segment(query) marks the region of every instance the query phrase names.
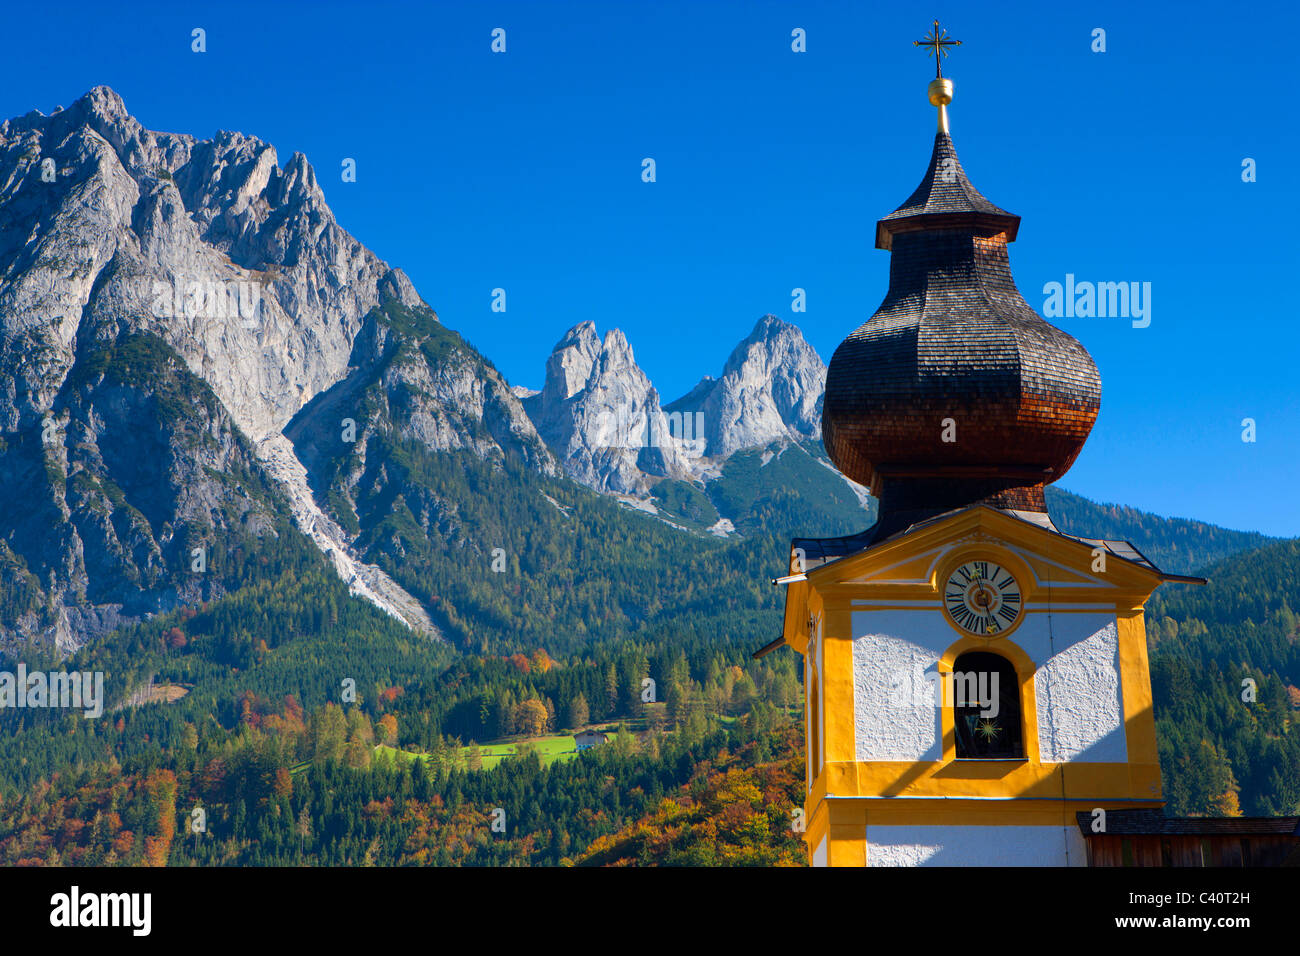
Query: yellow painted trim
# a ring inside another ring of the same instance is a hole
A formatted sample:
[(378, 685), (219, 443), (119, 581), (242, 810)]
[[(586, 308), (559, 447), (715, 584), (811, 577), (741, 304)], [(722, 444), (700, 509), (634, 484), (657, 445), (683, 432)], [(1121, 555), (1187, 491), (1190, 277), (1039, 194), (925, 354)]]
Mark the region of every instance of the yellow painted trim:
[(821, 838), (829, 832), (830, 818), (831, 812), (829, 803), (823, 801), (814, 806), (805, 805), (805, 831), (803, 835), (809, 864), (811, 865), (814, 851)]
[[(1075, 574), (1085, 579), (1100, 578), (1116, 590), (1142, 596), (1137, 603), (1143, 603), (1163, 580), (1160, 574), (1111, 555), (1104, 576), (1092, 573), (1092, 548), (1085, 543), (1061, 536), (987, 507), (976, 506), (905, 536), (873, 547), (861, 553), (809, 570), (807, 579), (815, 589), (822, 590), (826, 585), (853, 584), (853, 578), (869, 577), (874, 568), (893, 567), (910, 557), (949, 545), (957, 548), (966, 543), (971, 547), (998, 546), (1020, 548), (1076, 570)], [(1074, 588), (1053, 582), (1053, 597), (1065, 597), (1068, 590), (1083, 591), (1097, 597), (1110, 591), (1108, 587)], [(1034, 588), (1034, 580), (1021, 582)], [(968, 543), (960, 540), (967, 536), (973, 536)]]
[(809, 663), (806, 656), (803, 660), (804, 673), (803, 678), (803, 686), (805, 693), (803, 713), (803, 742), (805, 754), (805, 793), (811, 792), (813, 777), (813, 770), (811, 756), (811, 717), (810, 694)]
[[(1045, 610), (1050, 606), (1054, 612), (1063, 606), (1074, 605), (1088, 605), (1109, 607), (1125, 607), (1142, 606), (1149, 597), (1150, 592), (1114, 587), (1074, 588), (1058, 586), (1054, 581), (1050, 588), (1022, 582), (1022, 597), (1026, 610)], [(938, 603), (939, 585), (919, 584), (874, 584), (869, 581), (856, 582), (817, 582), (816, 592), (828, 598), (850, 601), (913, 601)]]
[(854, 670), (852, 658), (851, 613), (847, 607), (828, 602), (823, 618), (822, 659), (823, 694), (825, 741), (825, 759), (828, 763), (854, 760), (856, 748), (854, 714)]
[(806, 811), (810, 816), (812, 811), (826, 796), (826, 774), (820, 773), (814, 778), (812, 787), (806, 799)]
[[(1127, 609), (1128, 605), (1127, 601), (1095, 601), (1086, 606), (1059, 606), (1048, 607), (1045, 603), (1025, 609), (1021, 616), (1048, 614), (1105, 614), (1114, 615)], [(851, 610), (857, 612), (894, 611), (912, 611), (931, 612), (938, 609), (932, 594), (930, 603), (916, 603), (908, 604), (885, 601), (878, 603), (867, 603), (859, 596), (849, 604)], [(954, 626), (954, 631), (958, 634), (967, 634), (971, 633)], [(999, 634), (1005, 636), (1008, 632), (1004, 631)]]
[(828, 867), (866, 867), (866, 845), (864, 828), (855, 822), (844, 823), (839, 821), (834, 813), (830, 816), (828, 851)]
[(811, 588), (805, 580), (787, 585), (786, 600), (782, 634), (785, 643), (801, 654), (805, 654), (807, 647), (807, 609)]
[(861, 838), (865, 841), (865, 826), (921, 825), (946, 826), (1062, 826), (1077, 827), (1076, 813), (1100, 807), (1108, 810), (1125, 809), (1151, 809), (1151, 804), (1120, 800), (1100, 800), (1095, 803), (1087, 802), (1063, 803), (1058, 800), (999, 802), (954, 800), (950, 801), (903, 801), (838, 800), (830, 803), (828, 815), (832, 826), (857, 827)]
[(1159, 781), (1159, 763), (1110, 762), (1106, 763), (1040, 763), (1027, 760), (943, 760), (935, 761), (883, 761), (826, 763), (822, 771), (826, 792), (838, 797), (867, 797), (1030, 798), (1059, 801), (1065, 798), (1127, 799), (1136, 801), (1159, 799), (1158, 790), (1153, 792), (1150, 785)]
[[(1117, 617), (1121, 686), (1128, 759), (1133, 762), (1158, 764), (1158, 751), (1144, 618), (1143, 610), (1139, 609), (1121, 612)], [(1155, 797), (1161, 794), (1160, 781), (1156, 780)]]

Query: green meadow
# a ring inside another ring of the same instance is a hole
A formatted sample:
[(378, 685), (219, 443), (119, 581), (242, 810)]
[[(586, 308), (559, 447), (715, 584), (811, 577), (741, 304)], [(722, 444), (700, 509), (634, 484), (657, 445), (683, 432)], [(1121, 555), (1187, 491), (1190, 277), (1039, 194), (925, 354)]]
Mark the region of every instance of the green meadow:
[[(477, 745), (483, 769), (491, 769), (504, 760), (516, 759), (531, 750), (536, 752), (544, 766), (558, 761), (571, 759), (577, 754), (574, 736), (570, 734), (552, 734), (533, 737), (510, 737)], [(403, 762), (419, 759), (427, 759), (428, 754), (401, 750), (385, 745), (377, 745), (375, 752)], [(462, 766), (468, 766), (472, 746), (462, 746), (459, 751)], [(611, 740), (617, 735), (617, 731), (612, 728), (598, 728), (610, 736)]]

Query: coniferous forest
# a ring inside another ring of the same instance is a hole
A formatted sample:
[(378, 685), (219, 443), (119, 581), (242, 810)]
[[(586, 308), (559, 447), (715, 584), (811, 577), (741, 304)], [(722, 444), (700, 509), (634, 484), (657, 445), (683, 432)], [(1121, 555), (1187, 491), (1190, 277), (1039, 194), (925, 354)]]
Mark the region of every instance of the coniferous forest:
[[(793, 812), (803, 798), (801, 659), (786, 649), (755, 661), (750, 654), (766, 640), (780, 594), (760, 577), (781, 551), (775, 536), (705, 543), (711, 570), (697, 605), (712, 611), (623, 617), (611, 637), (558, 635), (554, 649), (511, 638), (510, 628), (470, 628), (471, 640), (421, 638), (355, 597), (319, 557), (289, 533), (244, 559), (249, 578), (223, 597), (120, 630), (64, 662), (64, 668), (105, 672), (109, 704), (99, 720), (51, 709), (0, 711), (0, 860), (8, 864), (177, 865), (365, 865), (804, 864)], [(1300, 587), (1300, 544), (1283, 540), (1225, 558), (1207, 570), (1210, 586), (1167, 585), (1148, 606), (1149, 644), (1168, 812), (1183, 815), (1283, 814), (1300, 812), (1300, 739), (1294, 729), (1300, 662), (1292, 598)], [(561, 760), (547, 760), (527, 740), (587, 726), (605, 726), (609, 742)], [(622, 546), (678, 545), (647, 517), (617, 513)], [(525, 621), (529, 633), (564, 626), (567, 618), (552, 608)], [(483, 756), (488, 741), (522, 741), (518, 755), (492, 762)], [(30, 651), (24, 662), (33, 670), (53, 663)], [(601, 619), (578, 607), (590, 630)]]

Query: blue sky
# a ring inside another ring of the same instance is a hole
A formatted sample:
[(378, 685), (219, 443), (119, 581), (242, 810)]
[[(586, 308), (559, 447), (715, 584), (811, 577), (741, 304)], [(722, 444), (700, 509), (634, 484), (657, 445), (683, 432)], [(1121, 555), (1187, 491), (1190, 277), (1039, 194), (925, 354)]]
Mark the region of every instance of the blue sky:
[[(1277, 534), (1300, 535), (1300, 408), (1297, 279), (1300, 146), (1293, 123), (1295, 6), (1276, 2), (1231, 9), (1208, 4), (1006, 3), (532, 2), (388, 3), (134, 4), (126, 14), (101, 3), (11, 7), (0, 111), (6, 117), (67, 104), (98, 83), (112, 85), (146, 127), (207, 137), (222, 127), (256, 135), (276, 145), (282, 164), (295, 149), (307, 154), (342, 225), (386, 260), (405, 269), (441, 318), (485, 352), (513, 383), (540, 386), (546, 355), (565, 329), (583, 320), (622, 329), (666, 402), (721, 367), (731, 349), (766, 311), (797, 322), (823, 358), (877, 308), (887, 286), (888, 254), (873, 248), (875, 221), (907, 197), (925, 172), (935, 117), (924, 96), (933, 62), (911, 45), (936, 17), (963, 44), (944, 64), (956, 87), (951, 129), (967, 173), (989, 199), (1024, 217), (1011, 262), (1025, 299), (1042, 311), (1044, 283), (1066, 279), (1151, 282), (1151, 325), (1141, 330), (1122, 318), (1055, 319), (1087, 346), (1103, 374), (1102, 412), (1084, 453), (1061, 485), (1091, 498)], [(807, 289), (807, 313), (791, 314), (791, 289)], [(190, 52), (192, 28), (207, 30), (207, 53)], [(491, 53), (491, 30), (506, 29), (507, 53)], [(507, 289), (507, 313), (489, 310), (495, 287)], [(1242, 159), (1256, 159), (1258, 182), (1242, 183)], [(656, 159), (657, 182), (641, 182), (642, 158)], [(340, 181), (343, 158), (357, 160), (357, 182)], [(807, 53), (791, 52), (791, 30), (806, 30)], [(1241, 441), (1245, 417), (1256, 419), (1257, 442)], [(1106, 53), (1090, 51), (1096, 27), (1106, 29)]]

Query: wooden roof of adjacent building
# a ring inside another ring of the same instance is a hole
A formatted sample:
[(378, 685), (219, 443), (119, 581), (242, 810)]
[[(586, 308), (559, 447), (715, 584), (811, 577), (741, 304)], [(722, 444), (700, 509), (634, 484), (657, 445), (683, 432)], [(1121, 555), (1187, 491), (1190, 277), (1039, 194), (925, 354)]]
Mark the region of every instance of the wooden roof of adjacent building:
[(1093, 828), (1093, 815), (1091, 811), (1079, 811), (1076, 815), (1078, 826), (1085, 837), (1105, 835), (1112, 836), (1170, 835), (1191, 836), (1262, 836), (1267, 835), (1300, 836), (1300, 816), (1268, 817), (1168, 817), (1161, 810), (1138, 809), (1106, 810), (1104, 833), (1094, 833)]

